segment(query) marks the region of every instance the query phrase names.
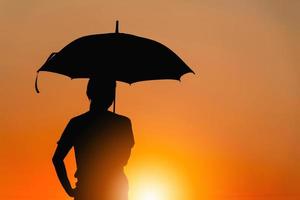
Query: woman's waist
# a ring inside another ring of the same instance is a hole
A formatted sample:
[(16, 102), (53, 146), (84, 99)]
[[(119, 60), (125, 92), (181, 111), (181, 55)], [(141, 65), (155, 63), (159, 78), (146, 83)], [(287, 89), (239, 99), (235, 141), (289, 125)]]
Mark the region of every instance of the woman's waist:
[(93, 185), (97, 188), (102, 188), (110, 186), (117, 184), (126, 185), (128, 184), (128, 180), (124, 172), (122, 171), (123, 172), (107, 173), (103, 173), (95, 174), (91, 175), (91, 174), (88, 175), (78, 174), (77, 180), (76, 187), (80, 188), (81, 187), (89, 187), (90, 189), (91, 185)]
[(106, 168), (104, 168), (95, 170), (91, 170), (85, 169), (87, 170), (81, 169), (79, 169), (75, 172), (74, 177), (78, 179), (92, 179), (90, 178), (96, 179), (100, 179), (98, 180), (114, 177), (120, 177), (124, 176), (126, 177), (124, 172), (123, 167), (117, 167), (111, 168), (113, 167), (104, 169)]

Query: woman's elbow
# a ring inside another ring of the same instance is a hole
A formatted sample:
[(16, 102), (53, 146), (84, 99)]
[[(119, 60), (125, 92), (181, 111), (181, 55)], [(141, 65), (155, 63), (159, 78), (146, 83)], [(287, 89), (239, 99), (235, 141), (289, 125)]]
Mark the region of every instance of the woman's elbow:
[(56, 155), (55, 154), (52, 158), (52, 163), (55, 165), (60, 163), (63, 162), (63, 159)]

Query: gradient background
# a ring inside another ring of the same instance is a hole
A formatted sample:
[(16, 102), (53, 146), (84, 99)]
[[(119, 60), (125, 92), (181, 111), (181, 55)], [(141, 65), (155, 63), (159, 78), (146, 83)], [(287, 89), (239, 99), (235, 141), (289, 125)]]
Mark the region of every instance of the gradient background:
[[(130, 200), (144, 200), (137, 194), (146, 188), (157, 187), (164, 191), (165, 196), (163, 200), (264, 200), (300, 200), (300, 194), (300, 38), (300, 1), (294, 0), (167, 0), (140, 1), (136, 0), (119, 1), (115, 0), (106, 1), (90, 0), (80, 1), (0, 0), (0, 90), (1, 94), (0, 113), (0, 199), (10, 200), (17, 199), (48, 199), (62, 200), (67, 198), (57, 179), (51, 160), (58, 139), (69, 119), (87, 110), (89, 103), (85, 95), (87, 80), (71, 80), (66, 77), (48, 73), (40, 73), (39, 82), (41, 92), (38, 96), (34, 90), (35, 72), (44, 62), (51, 52), (58, 51), (68, 43), (81, 36), (95, 33), (114, 32), (115, 20), (120, 20), (120, 31), (155, 39), (168, 46), (186, 61), (196, 73), (183, 76), (181, 82), (171, 81), (154, 81), (129, 85), (118, 82), (117, 91), (117, 112), (131, 118), (135, 135), (136, 144), (126, 170), (130, 183)], [(72, 153), (66, 160), (71, 176), (75, 169)]]

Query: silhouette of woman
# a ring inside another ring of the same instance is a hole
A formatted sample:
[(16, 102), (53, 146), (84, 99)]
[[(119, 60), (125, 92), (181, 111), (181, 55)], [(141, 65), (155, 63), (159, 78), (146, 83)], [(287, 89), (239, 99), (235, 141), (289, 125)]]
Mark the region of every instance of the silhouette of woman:
[[(90, 100), (90, 110), (87, 112), (70, 120), (60, 138), (52, 160), (58, 177), (64, 189), (68, 195), (75, 198), (75, 200), (128, 200), (128, 182), (122, 168), (126, 165), (131, 153), (131, 149), (134, 145), (134, 138), (129, 118), (113, 113), (108, 110), (115, 98), (115, 89), (116, 85), (115, 81), (99, 79), (94, 78), (89, 81), (87, 89), (87, 95)], [(75, 176), (77, 179), (76, 188), (73, 189), (68, 178), (64, 163), (64, 159), (72, 147), (74, 147), (77, 169)]]

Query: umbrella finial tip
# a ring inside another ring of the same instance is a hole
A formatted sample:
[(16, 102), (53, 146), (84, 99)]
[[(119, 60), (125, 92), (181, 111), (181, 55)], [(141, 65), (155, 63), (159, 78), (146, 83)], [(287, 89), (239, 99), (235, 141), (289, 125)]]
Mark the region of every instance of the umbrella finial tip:
[(119, 21), (117, 19), (116, 24), (115, 33), (119, 33)]

